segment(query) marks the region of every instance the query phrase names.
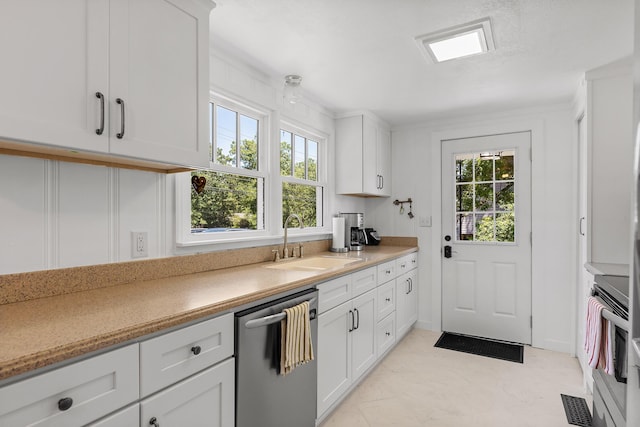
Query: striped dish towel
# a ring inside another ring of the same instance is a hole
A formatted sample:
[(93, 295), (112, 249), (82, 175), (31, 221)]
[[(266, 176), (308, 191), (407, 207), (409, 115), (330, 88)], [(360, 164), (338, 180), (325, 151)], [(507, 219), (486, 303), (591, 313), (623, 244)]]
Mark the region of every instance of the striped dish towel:
[(602, 368), (606, 373), (611, 375), (614, 373), (613, 362), (613, 342), (614, 334), (613, 325), (607, 320), (602, 317), (602, 311), (606, 307), (594, 297), (589, 297), (587, 304), (587, 314), (585, 340), (585, 348), (587, 355), (588, 364), (593, 368)]
[(309, 303), (306, 301), (293, 307), (285, 309), (286, 318), (281, 321), (281, 340), (280, 375), (286, 375), (292, 371), (298, 366), (308, 362), (314, 360), (311, 336), (311, 332), (309, 316)]

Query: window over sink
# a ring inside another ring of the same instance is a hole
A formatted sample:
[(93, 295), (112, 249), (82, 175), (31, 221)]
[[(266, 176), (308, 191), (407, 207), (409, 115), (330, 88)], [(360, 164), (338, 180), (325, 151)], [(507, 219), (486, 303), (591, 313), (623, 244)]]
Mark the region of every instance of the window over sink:
[(326, 233), (324, 216), (327, 211), (326, 188), (326, 137), (290, 123), (283, 121), (277, 134), (270, 130), (273, 113), (260, 107), (245, 104), (222, 96), (213, 95), (209, 105), (210, 168), (176, 175), (176, 219), (177, 225), (176, 242), (180, 246), (262, 239), (276, 239), (282, 232), (284, 220), (291, 212), (300, 215), (304, 223), (304, 230), (291, 230), (289, 235)]

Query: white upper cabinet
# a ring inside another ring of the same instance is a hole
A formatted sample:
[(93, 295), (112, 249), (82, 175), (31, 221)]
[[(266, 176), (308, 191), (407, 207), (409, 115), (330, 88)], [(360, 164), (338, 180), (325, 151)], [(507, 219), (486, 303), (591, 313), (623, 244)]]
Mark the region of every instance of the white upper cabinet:
[[(72, 152), (107, 154), (115, 164), (121, 157), (178, 166), (208, 166), (208, 17), (213, 3), (202, 0), (71, 0), (60, 2), (14, 0), (4, 7), (0, 19), (0, 48), (3, 53), (3, 78), (0, 83), (0, 139), (5, 140), (0, 147), (51, 154), (51, 148), (65, 149), (52, 154)], [(14, 142), (40, 143), (16, 146)]]
[(380, 121), (366, 114), (341, 118), (336, 120), (336, 190), (338, 194), (344, 194), (368, 196), (391, 196), (391, 153), (390, 132), (387, 126)]

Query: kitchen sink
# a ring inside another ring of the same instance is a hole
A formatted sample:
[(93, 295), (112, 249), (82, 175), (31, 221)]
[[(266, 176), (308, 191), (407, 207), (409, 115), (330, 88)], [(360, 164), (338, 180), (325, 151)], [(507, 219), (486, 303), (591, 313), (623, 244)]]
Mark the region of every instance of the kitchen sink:
[(336, 268), (340, 268), (363, 260), (359, 258), (350, 258), (326, 256), (318, 256), (320, 257), (299, 258), (282, 260), (282, 261), (265, 266), (267, 268), (285, 270), (320, 271), (327, 270)]

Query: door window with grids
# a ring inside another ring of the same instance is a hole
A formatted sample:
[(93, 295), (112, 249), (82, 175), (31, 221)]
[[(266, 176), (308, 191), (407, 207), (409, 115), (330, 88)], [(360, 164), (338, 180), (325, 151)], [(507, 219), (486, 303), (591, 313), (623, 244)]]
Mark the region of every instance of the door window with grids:
[(515, 181), (516, 177), (514, 165), (515, 149), (492, 152), (463, 153), (455, 155), (456, 184), (455, 190), (456, 241), (515, 243)]

